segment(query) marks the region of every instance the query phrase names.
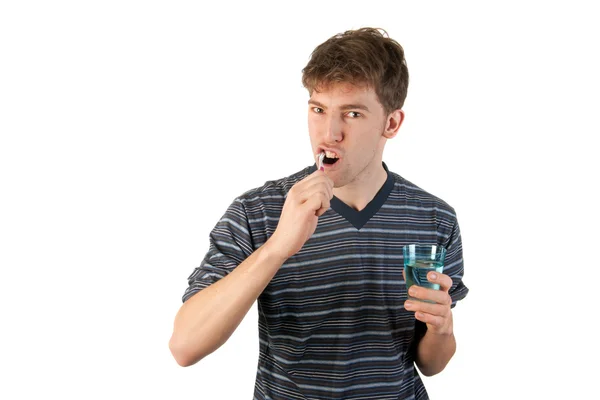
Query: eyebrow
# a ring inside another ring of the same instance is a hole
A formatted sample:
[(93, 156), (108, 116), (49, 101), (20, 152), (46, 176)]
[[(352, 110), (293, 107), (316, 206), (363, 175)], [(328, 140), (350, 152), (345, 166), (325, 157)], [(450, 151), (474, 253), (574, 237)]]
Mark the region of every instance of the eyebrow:
[[(366, 106), (362, 104), (345, 104), (339, 107), (343, 110), (352, 109), (358, 109), (363, 110), (368, 112), (370, 111), (367, 106)], [(326, 109), (327, 107), (319, 102), (315, 100), (309, 99), (308, 104), (317, 106), (321, 108)]]

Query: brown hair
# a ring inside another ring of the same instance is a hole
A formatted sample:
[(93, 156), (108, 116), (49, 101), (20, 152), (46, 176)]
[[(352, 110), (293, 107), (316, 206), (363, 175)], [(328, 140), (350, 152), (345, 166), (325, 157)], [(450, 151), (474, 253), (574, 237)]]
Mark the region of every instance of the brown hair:
[(399, 43), (389, 37), (385, 30), (372, 28), (362, 28), (357, 30), (351, 30), (335, 35), (315, 48), (311, 55), (311, 59), (303, 70), (302, 83), (312, 96), (313, 91), (337, 82), (346, 82), (356, 85), (366, 85), (374, 89), (384, 109), (387, 114), (403, 106), (407, 92), (409, 77), (403, 49)]

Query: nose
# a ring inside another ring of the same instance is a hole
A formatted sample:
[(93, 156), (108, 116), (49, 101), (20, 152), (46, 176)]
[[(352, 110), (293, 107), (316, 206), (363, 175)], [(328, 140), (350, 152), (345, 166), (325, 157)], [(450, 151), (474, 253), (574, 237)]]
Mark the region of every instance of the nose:
[(334, 143), (339, 142), (343, 139), (343, 135), (342, 122), (337, 118), (331, 115), (326, 122), (325, 131), (325, 141), (328, 143)]

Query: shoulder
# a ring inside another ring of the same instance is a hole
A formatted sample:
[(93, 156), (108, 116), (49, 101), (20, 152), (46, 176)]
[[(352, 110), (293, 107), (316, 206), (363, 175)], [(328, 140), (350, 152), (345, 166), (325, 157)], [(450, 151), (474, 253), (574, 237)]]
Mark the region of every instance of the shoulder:
[(429, 209), (440, 214), (448, 216), (449, 218), (456, 219), (456, 213), (454, 208), (442, 199), (427, 191), (396, 173), (390, 171), (390, 173), (394, 179), (394, 189), (393, 191), (395, 200), (417, 209)]

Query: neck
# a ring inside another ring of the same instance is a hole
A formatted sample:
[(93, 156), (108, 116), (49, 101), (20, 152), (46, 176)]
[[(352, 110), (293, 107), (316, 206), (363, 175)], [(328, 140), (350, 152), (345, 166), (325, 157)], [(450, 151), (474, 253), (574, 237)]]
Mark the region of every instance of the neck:
[(382, 187), (387, 179), (387, 174), (380, 161), (375, 169), (369, 170), (365, 170), (358, 175), (355, 180), (342, 187), (333, 189), (333, 194), (339, 199), (347, 205), (358, 211), (363, 210), (373, 199), (378, 192)]

